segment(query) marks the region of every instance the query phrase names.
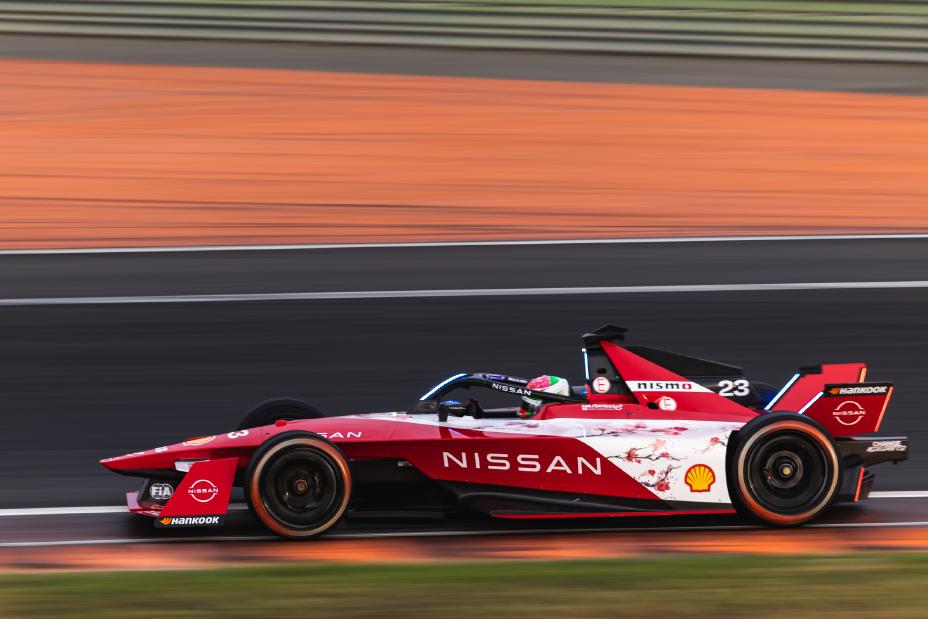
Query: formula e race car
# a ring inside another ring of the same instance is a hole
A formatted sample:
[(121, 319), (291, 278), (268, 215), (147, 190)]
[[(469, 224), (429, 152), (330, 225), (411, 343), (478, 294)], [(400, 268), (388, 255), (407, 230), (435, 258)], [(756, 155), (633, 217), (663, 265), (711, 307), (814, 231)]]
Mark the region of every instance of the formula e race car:
[[(117, 473), (145, 478), (140, 490), (127, 495), (129, 511), (153, 518), (158, 528), (223, 525), (233, 487), (242, 487), (247, 506), (268, 529), (287, 538), (310, 538), (328, 531), (346, 515), (402, 510), (433, 511), (476, 510), (502, 519), (573, 518), (739, 513), (775, 526), (799, 525), (817, 516), (837, 501), (854, 502), (867, 498), (873, 479), (870, 466), (907, 459), (909, 442), (903, 437), (875, 437), (894, 387), (886, 382), (865, 382), (866, 366), (858, 362), (802, 368), (779, 391), (746, 378), (740, 368), (651, 348), (623, 345), (625, 329), (609, 325), (584, 335), (585, 383), (558, 394), (534, 389), (526, 379), (489, 373), (457, 374), (432, 387), (406, 411), (326, 417), (302, 401), (278, 400), (258, 407), (233, 431), (103, 460), (102, 465)], [(483, 409), (477, 399), (447, 400), (452, 391), (480, 389), (541, 402), (530, 418), (519, 417), (517, 408)]]

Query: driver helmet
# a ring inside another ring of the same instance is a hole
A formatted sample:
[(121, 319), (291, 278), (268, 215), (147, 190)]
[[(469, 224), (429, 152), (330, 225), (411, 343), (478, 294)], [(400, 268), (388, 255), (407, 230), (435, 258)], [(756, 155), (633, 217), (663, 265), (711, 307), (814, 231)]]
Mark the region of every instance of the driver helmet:
[[(525, 388), (559, 395), (570, 395), (570, 387), (567, 379), (549, 375), (542, 375), (529, 381)], [(518, 413), (521, 418), (529, 418), (535, 415), (541, 408), (544, 400), (523, 396), (521, 406)]]

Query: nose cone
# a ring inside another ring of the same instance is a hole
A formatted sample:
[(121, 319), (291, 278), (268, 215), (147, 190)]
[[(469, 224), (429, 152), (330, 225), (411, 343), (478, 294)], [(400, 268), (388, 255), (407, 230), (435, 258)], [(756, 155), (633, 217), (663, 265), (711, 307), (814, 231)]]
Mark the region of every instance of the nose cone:
[(146, 476), (152, 471), (175, 470), (175, 461), (188, 461), (209, 460), (225, 457), (236, 457), (247, 456), (252, 448), (261, 440), (261, 435), (254, 431), (242, 430), (226, 434), (189, 438), (180, 443), (164, 446), (105, 459), (99, 462), (110, 471), (133, 475)]
[(155, 467), (148, 466), (151, 459), (151, 450), (132, 453), (100, 460), (100, 464), (112, 471), (118, 472), (128, 470), (138, 470), (146, 468), (164, 468), (159, 466)]
[(155, 448), (100, 460), (100, 464), (112, 471), (116, 472), (139, 471), (148, 471), (162, 469), (173, 469), (178, 450), (182, 445), (174, 445)]

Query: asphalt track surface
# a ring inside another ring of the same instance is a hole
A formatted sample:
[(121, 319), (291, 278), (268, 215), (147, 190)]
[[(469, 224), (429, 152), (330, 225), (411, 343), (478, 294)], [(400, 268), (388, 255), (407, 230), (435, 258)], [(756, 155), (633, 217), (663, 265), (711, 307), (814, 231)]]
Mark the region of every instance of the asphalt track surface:
[(5, 35), (0, 38), (0, 57), (70, 61), (203, 66), (268, 68), (348, 72), (601, 82), (611, 82), (694, 86), (839, 91), (917, 95), (928, 94), (928, 74), (922, 65), (710, 58), (636, 55), (605, 55), (555, 52), (536, 52), (388, 47), (176, 40), (172, 41), (91, 37), (68, 37)]
[(862, 282), (928, 279), (928, 237), (813, 241), (745, 241), (657, 243), (601, 243), (518, 245), (407, 246), (334, 249), (247, 251), (39, 254), (0, 254), (0, 303), (13, 299), (166, 295), (192, 295), (350, 291), (385, 291), (506, 288), (632, 286), (806, 282)]
[[(135, 481), (110, 474), (97, 463), (97, 459), (233, 428), (254, 403), (282, 395), (304, 398), (332, 413), (403, 409), (435, 382), (458, 371), (494, 371), (516, 375), (559, 374), (577, 382), (580, 374), (579, 334), (609, 321), (631, 328), (629, 340), (743, 365), (750, 377), (780, 385), (799, 366), (831, 361), (867, 361), (874, 380), (893, 380), (898, 387), (881, 432), (912, 437), (912, 460), (898, 467), (878, 467), (876, 490), (923, 490), (928, 458), (922, 452), (928, 427), (923, 418), (926, 287), (917, 288), (503, 296), (440, 298), (36, 306), (28, 303), (0, 308), (0, 438), (0, 508), (119, 504)], [(509, 246), (182, 253), (0, 256), (3, 299), (63, 295), (120, 295), (269, 290), (281, 291), (458, 288), (516, 288), (537, 286), (765, 282), (882, 281), (920, 278), (927, 271), (928, 239)]]

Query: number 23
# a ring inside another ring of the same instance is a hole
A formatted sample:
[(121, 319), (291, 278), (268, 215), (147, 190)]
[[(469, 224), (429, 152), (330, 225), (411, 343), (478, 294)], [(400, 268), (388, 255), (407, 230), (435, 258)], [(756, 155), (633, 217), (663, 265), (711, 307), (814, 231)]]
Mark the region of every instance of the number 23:
[(723, 380), (718, 383), (719, 390), (717, 394), (726, 397), (734, 397), (747, 396), (750, 392), (749, 388), (750, 386), (749, 381), (743, 379), (739, 379), (734, 381), (730, 380)]

